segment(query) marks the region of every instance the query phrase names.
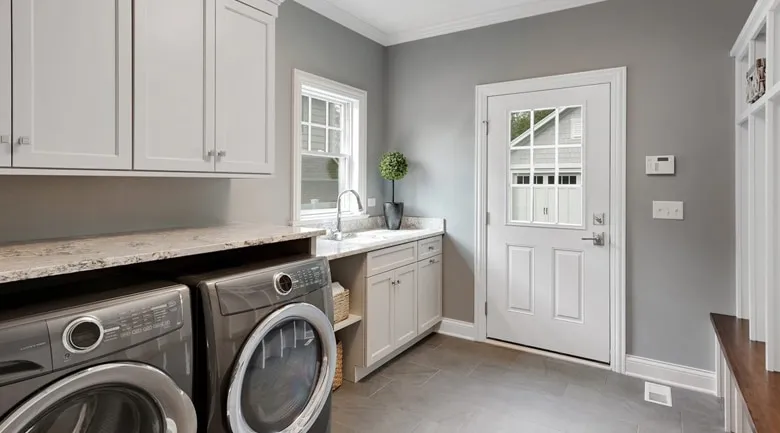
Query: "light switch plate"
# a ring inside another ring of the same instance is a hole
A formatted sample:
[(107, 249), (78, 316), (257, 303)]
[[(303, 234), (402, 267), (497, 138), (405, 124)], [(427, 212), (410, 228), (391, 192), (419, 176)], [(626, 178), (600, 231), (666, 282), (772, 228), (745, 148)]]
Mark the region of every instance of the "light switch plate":
[(653, 219), (676, 220), (684, 220), (684, 202), (664, 201), (653, 201)]
[(376, 206), (376, 199), (374, 198), (368, 198), (367, 202), (367, 206), (370, 208), (372, 208)]

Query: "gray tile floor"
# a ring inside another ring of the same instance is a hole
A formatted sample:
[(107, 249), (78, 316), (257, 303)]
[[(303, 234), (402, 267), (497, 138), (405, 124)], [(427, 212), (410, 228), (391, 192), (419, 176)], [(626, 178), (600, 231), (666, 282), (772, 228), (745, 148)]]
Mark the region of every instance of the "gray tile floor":
[(644, 385), (642, 381), (603, 370), (546, 358), (484, 344), (474, 343), (434, 334), (359, 384), (345, 383), (333, 396), (333, 433), (401, 433), (470, 432), (481, 433), (707, 433), (722, 432), (722, 408), (719, 398), (679, 389), (673, 389), (673, 408), (644, 402)]

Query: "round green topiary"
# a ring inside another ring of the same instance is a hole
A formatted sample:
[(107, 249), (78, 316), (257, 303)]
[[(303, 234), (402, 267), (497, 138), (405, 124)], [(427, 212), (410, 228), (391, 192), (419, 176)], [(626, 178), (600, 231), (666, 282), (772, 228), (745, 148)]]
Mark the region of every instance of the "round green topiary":
[(381, 176), (387, 180), (394, 181), (403, 179), (408, 174), (408, 164), (404, 155), (400, 152), (390, 152), (383, 155), (379, 167)]

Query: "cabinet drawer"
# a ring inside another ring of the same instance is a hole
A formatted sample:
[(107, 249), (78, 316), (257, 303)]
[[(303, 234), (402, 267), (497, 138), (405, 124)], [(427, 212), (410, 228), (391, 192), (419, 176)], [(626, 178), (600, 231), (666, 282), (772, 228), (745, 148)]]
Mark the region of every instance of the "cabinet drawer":
[(417, 262), (417, 242), (410, 243), (401, 245), (377, 251), (372, 252), (367, 255), (367, 276), (373, 276), (391, 270)]
[(426, 259), (438, 255), (442, 254), (442, 242), (443, 236), (438, 236), (440, 237), (431, 238), (418, 241), (419, 260)]

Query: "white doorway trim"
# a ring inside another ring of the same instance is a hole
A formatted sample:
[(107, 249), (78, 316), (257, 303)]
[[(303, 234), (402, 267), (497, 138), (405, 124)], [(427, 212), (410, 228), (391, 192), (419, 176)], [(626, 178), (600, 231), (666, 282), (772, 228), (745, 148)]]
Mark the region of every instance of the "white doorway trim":
[(626, 152), (626, 82), (627, 68), (608, 69), (476, 86), (476, 186), (475, 285), (475, 308), (474, 312), (477, 341), (487, 341), (486, 329), (487, 247), (487, 137), (487, 110), (489, 98), (503, 95), (610, 83), (611, 89), (611, 123), (610, 204), (609, 239), (611, 244), (610, 253), (610, 315), (610, 367), (613, 372), (625, 373), (626, 330), (625, 309), (625, 206), (626, 188), (625, 182)]

